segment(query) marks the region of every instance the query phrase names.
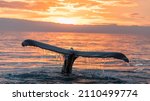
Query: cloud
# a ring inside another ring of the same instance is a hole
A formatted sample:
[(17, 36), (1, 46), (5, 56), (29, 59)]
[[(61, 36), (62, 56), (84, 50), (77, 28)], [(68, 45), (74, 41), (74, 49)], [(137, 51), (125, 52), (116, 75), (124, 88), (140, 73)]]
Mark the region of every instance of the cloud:
[(128, 0), (104, 0), (106, 1), (102, 0), (31, 0), (27, 2), (28, 1), (20, 1), (22, 0), (14, 1), (10, 0), (12, 1), (5, 0), (7, 1), (0, 1), (0, 6), (1, 8), (6, 7), (4, 8), (21, 9), (37, 11), (47, 11), (54, 10), (54, 9), (61, 12), (61, 11), (65, 12), (66, 10), (66, 12), (70, 11), (71, 13), (73, 12), (84, 11), (82, 10), (86, 11), (97, 12), (101, 10), (103, 10), (103, 12), (110, 7), (110, 8), (115, 6), (116, 7), (128, 5), (129, 6), (130, 4), (130, 6), (136, 3)]
[[(38, 18), (39, 19), (53, 21), (56, 19), (54, 18), (61, 18), (61, 17), (77, 19), (80, 20), (77, 22), (81, 22), (84, 24), (97, 24), (106, 23), (125, 24), (137, 24), (137, 20), (139, 19), (141, 20), (145, 20), (145, 16), (149, 15), (147, 14), (149, 13), (139, 13), (141, 12), (145, 12), (145, 10), (142, 11), (142, 8), (145, 8), (144, 5), (148, 1), (144, 1), (145, 3), (141, 6), (139, 1), (142, 1), (140, 0), (93, 0), (29, 0), (3, 0), (1, 1), (0, 2), (0, 10), (9, 12), (9, 14), (4, 12), (0, 15), (0, 17), (9, 15), (9, 16), (19, 15), (18, 18), (21, 17), (25, 18), (26, 19), (32, 19), (34, 20)], [(147, 17), (147, 21), (149, 21), (149, 18)], [(138, 8), (139, 6), (140, 4), (140, 8)], [(14, 14), (10, 13), (13, 12)], [(16, 19), (17, 16), (15, 16)]]
[(0, 14), (1, 17), (10, 18), (17, 18), (21, 19), (24, 18), (29, 19), (33, 18), (34, 20), (38, 19), (50, 17), (49, 16), (48, 14), (42, 14), (44, 13), (40, 14), (39, 12), (36, 12), (25, 10), (12, 9), (8, 8), (6, 9), (2, 8), (1, 10), (0, 8), (0, 12), (1, 16)]
[(137, 19), (143, 19), (146, 18), (140, 15), (142, 14), (138, 13), (132, 13), (128, 15), (130, 16), (129, 17)]
[(3, 8), (7, 8), (18, 9), (31, 10), (35, 11), (33, 10), (38, 11), (46, 11), (49, 7), (54, 6), (59, 6), (59, 4), (58, 4), (54, 1), (43, 1), (45, 0), (41, 1), (39, 0), (33, 1), (35, 0), (31, 1), (27, 1), (29, 2), (23, 1), (19, 0), (21, 1), (0, 1), (0, 7)]
[(27, 4), (28, 3), (17, 1), (10, 2), (4, 1), (0, 1), (0, 7), (3, 8), (3, 7), (8, 8), (21, 9), (25, 9)]

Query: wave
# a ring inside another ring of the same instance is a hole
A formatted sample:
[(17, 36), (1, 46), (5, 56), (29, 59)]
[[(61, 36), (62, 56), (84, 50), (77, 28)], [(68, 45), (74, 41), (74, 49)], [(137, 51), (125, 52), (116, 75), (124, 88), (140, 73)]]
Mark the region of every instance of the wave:
[(89, 69), (86, 70), (82, 69), (73, 69), (73, 73), (72, 74), (68, 76), (64, 76), (64, 75), (60, 73), (61, 69), (62, 68), (56, 67), (43, 67), (39, 68), (14, 68), (10, 69), (5, 68), (1, 68), (0, 73), (0, 83), (3, 84), (138, 84), (140, 83), (145, 84), (150, 83), (150, 73), (149, 75), (150, 69), (145, 69), (142, 71), (137, 71), (133, 70), (128, 71), (124, 70), (107, 70)]

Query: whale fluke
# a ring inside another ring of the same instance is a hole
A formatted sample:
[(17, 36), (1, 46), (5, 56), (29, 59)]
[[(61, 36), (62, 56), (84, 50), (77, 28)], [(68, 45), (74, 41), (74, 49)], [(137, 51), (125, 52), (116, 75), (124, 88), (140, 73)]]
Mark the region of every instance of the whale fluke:
[(70, 74), (72, 71), (72, 67), (74, 62), (79, 56), (83, 57), (98, 58), (111, 58), (120, 59), (126, 62), (129, 62), (129, 60), (123, 53), (117, 52), (98, 52), (88, 51), (90, 52), (86, 51), (77, 51), (72, 49), (74, 48), (69, 49), (65, 49), (58, 47), (47, 44), (33, 40), (29, 39), (26, 40), (25, 40), (22, 42), (22, 46), (33, 46), (37, 47), (51, 51), (53, 51), (64, 55), (64, 64), (62, 69), (62, 73), (65, 74)]
[(93, 58), (91, 57), (96, 58), (94, 57), (101, 58), (111, 58), (120, 59), (126, 62), (129, 62), (129, 60), (123, 53), (117, 52), (89, 52), (77, 51), (78, 56), (86, 57), (90, 57)]
[(65, 49), (54, 46), (47, 44), (36, 41), (35, 40), (27, 39), (28, 40), (24, 40), (22, 43), (22, 46), (33, 46), (38, 47), (43, 49), (52, 51), (63, 54), (67, 54), (69, 51)]

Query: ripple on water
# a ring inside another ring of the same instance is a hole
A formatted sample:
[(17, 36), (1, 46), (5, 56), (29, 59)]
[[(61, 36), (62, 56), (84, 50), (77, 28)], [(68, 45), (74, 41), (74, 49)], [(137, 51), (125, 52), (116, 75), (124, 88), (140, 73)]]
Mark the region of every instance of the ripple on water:
[(50, 83), (48, 84), (59, 83), (70, 84), (74, 83), (93, 84), (107, 84), (109, 83), (122, 84), (131, 83), (129, 84), (136, 83), (149, 83), (150, 78), (150, 74), (147, 73), (147, 75), (145, 72), (141, 73), (134, 71), (126, 71), (108, 70), (103, 71), (101, 70), (91, 70), (93, 69), (87, 70), (73, 70), (73, 74), (72, 74), (69, 76), (65, 76), (60, 73), (61, 69), (56, 67), (57, 68), (44, 68), (26, 69), (12, 69), (11, 71), (3, 72), (0, 73), (0, 83), (10, 83), (17, 84), (15, 83), (23, 84), (21, 83), (28, 84), (28, 83), (30, 84), (34, 83), (39, 84), (45, 84)]

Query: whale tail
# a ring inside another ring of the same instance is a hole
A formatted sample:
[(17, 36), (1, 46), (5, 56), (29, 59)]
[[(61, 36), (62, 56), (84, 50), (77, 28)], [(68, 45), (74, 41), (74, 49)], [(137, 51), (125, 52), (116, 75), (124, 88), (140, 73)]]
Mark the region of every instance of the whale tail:
[(22, 43), (22, 46), (33, 46), (37, 47), (51, 51), (53, 51), (64, 55), (65, 60), (64, 63), (62, 70), (62, 73), (66, 74), (70, 74), (72, 71), (72, 67), (74, 62), (77, 58), (77, 57), (81, 56), (82, 57), (99, 58), (111, 58), (120, 59), (126, 62), (129, 62), (129, 60), (123, 53), (117, 52), (98, 52), (88, 51), (90, 52), (86, 51), (77, 51), (72, 48), (68, 50), (69, 49), (65, 49), (58, 47), (47, 44), (33, 40), (29, 39), (26, 39), (28, 40), (24, 40)]

